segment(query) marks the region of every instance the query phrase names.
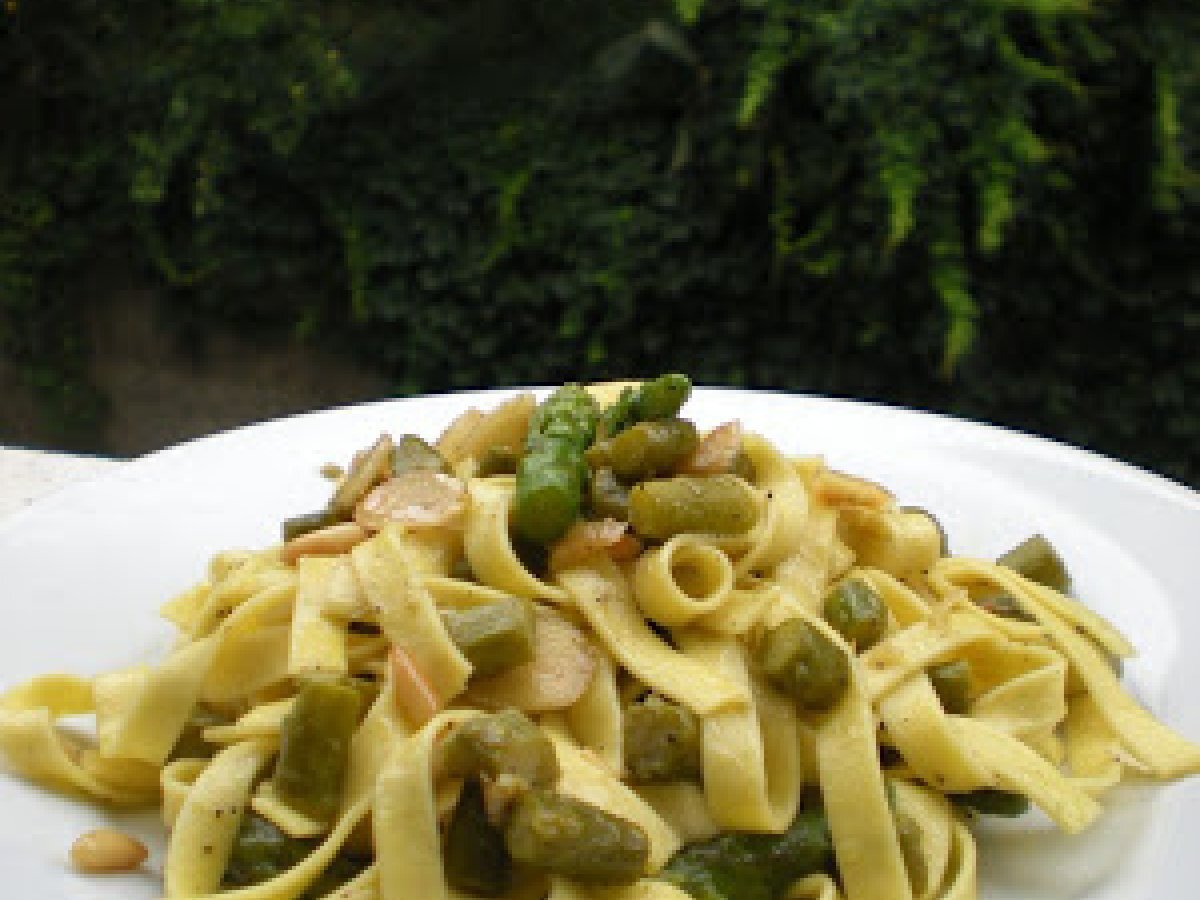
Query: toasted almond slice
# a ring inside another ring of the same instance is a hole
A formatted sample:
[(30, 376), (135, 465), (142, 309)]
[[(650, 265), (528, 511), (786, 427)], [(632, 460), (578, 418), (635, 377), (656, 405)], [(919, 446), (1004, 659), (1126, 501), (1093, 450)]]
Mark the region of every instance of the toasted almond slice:
[(497, 446), (520, 448), (525, 442), (531, 416), (536, 406), (536, 399), (532, 393), (521, 393), (507, 400), (489, 412), (482, 415), (468, 437), (463, 443), (461, 453), (463, 457), (471, 456), (480, 460), (489, 448)]
[(303, 534), (285, 543), (280, 552), (280, 560), (286, 564), (291, 565), (302, 556), (334, 556), (343, 554), (368, 537), (370, 533), (358, 523), (348, 522), (329, 526)]
[(441, 709), (441, 703), (436, 692), (426, 676), (420, 671), (412, 657), (406, 649), (393, 645), (389, 655), (395, 701), (401, 713), (413, 728), (418, 728), (430, 720)]
[(454, 419), (446, 428), (436, 442), (435, 448), (447, 463), (454, 466), (465, 458), (470, 439), (476, 428), (485, 416), (477, 408), (469, 408)]
[(466, 507), (466, 494), (464, 485), (460, 480), (444, 473), (425, 471), (411, 471), (392, 478), (370, 491), (359, 503), (355, 511), (355, 521), (364, 528), (375, 531), (391, 521), (417, 527), (442, 527), (454, 524), (462, 517)]
[(735, 420), (716, 427), (701, 439), (691, 454), (680, 466), (681, 474), (706, 475), (722, 474), (732, 470), (742, 444), (742, 424)]
[(383, 434), (366, 451), (356, 454), (347, 473), (337, 487), (329, 504), (330, 511), (338, 518), (347, 517), (359, 501), (374, 485), (391, 475), (392, 456), (394, 447), (390, 434)]
[(555, 572), (570, 568), (600, 554), (607, 554), (619, 544), (630, 529), (628, 523), (608, 518), (599, 521), (578, 521), (572, 524), (562, 538), (557, 541), (551, 549), (548, 562), (550, 571)]
[(880, 485), (874, 482), (831, 469), (825, 469), (816, 476), (813, 486), (814, 498), (823, 505), (833, 508), (856, 507), (878, 510), (886, 510), (894, 505), (894, 496)]
[(578, 700), (590, 682), (596, 666), (595, 652), (584, 633), (561, 614), (547, 607), (535, 605), (535, 640), (533, 660), (493, 676), (471, 680), (466, 691), (459, 698), (463, 703), (493, 710), (511, 707), (528, 712), (537, 712), (564, 709)]
[(607, 554), (614, 562), (626, 562), (637, 558), (644, 548), (643, 542), (630, 532), (626, 532), (622, 537), (608, 548)]

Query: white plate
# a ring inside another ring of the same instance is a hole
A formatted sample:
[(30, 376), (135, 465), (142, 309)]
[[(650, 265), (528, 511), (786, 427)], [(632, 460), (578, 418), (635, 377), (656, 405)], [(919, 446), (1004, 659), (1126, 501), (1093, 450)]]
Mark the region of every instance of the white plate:
[[(758, 392), (703, 388), (690, 401), (686, 412), (704, 426), (736, 418), (793, 454), (823, 453), (832, 465), (882, 481), (906, 503), (933, 510), (948, 528), (954, 552), (994, 556), (1036, 530), (1045, 533), (1066, 557), (1078, 596), (1117, 624), (1142, 652), (1126, 669), (1128, 685), (1157, 715), (1192, 739), (1200, 739), (1200, 600), (1196, 588), (1200, 571), (1200, 495), (1140, 470), (1052, 442), (949, 418), (860, 403)], [(384, 430), (433, 436), (466, 405), (491, 407), (511, 390), (376, 403), (294, 417), (204, 438), (145, 457), (95, 481), (69, 488), (0, 523), (0, 581), (4, 592), (0, 658), (0, 689), (47, 670), (89, 673), (161, 657), (171, 633), (154, 615), (159, 603), (199, 578), (211, 553), (234, 546), (256, 547), (276, 540), (281, 519), (322, 505), (330, 490), (317, 469), (325, 461), (344, 461)], [(1082, 837), (1062, 837), (1033, 818), (989, 829), (982, 846), (982, 900), (1090, 898), (1094, 900), (1178, 900), (1193, 896), (1200, 872), (1192, 828), (1200, 824), (1200, 781), (1160, 788), (1123, 790), (1100, 823)], [(103, 811), (39, 790), (0, 773), (0, 867), (10, 896), (77, 900), (155, 897), (162, 838), (152, 838), (151, 874), (97, 878), (78, 877), (66, 868), (66, 851), (77, 833), (112, 819)], [(148, 839), (158, 831), (151, 816), (122, 820)]]

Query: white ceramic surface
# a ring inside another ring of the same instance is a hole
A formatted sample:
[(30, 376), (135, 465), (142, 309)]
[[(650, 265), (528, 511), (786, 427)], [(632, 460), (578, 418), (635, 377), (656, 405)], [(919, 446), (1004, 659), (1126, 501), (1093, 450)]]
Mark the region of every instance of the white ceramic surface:
[[(1067, 560), (1078, 596), (1120, 626), (1141, 652), (1126, 668), (1126, 683), (1156, 714), (1195, 741), (1200, 738), (1200, 655), (1188, 642), (1200, 643), (1200, 495), (1154, 475), (1066, 446), (983, 425), (869, 404), (759, 392), (703, 388), (690, 401), (686, 412), (704, 426), (736, 418), (795, 454), (822, 453), (832, 465), (882, 481), (906, 503), (932, 509), (946, 525), (954, 552), (993, 557), (1037, 529), (1047, 535)], [(492, 406), (511, 390), (377, 403), (294, 417), (200, 439), (145, 457), (88, 483), (72, 486), (0, 522), (3, 624), (0, 628), (0, 689), (47, 670), (89, 673), (161, 657), (171, 633), (154, 615), (160, 602), (200, 578), (208, 558), (221, 548), (259, 546), (275, 540), (281, 518), (318, 507), (330, 489), (317, 470), (324, 461), (344, 461), (383, 431), (434, 435), (466, 405)], [(1035, 817), (991, 827), (982, 836), (982, 900), (1181, 900), (1195, 896), (1200, 879), (1200, 780), (1166, 787), (1122, 790), (1099, 825), (1081, 837), (1062, 837)], [(103, 878), (76, 876), (66, 866), (67, 848), (80, 831), (113, 819), (110, 813), (39, 790), (0, 773), (0, 862), (6, 897), (66, 900), (134, 900), (155, 897), (163, 847), (153, 816), (118, 819), (150, 840), (153, 855), (144, 874)]]

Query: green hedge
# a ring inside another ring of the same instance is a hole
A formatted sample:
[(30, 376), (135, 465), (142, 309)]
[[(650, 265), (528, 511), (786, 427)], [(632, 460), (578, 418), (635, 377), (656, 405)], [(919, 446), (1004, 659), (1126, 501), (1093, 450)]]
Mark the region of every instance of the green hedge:
[(85, 445), (105, 406), (88, 380), (80, 286), (111, 270), (159, 285), (181, 337), (199, 339), (216, 323), (281, 331), (334, 345), (390, 376), (399, 393), (684, 369), (701, 381), (875, 398), (983, 418), (1057, 436), (1200, 484), (1200, 175), (1200, 7), (1163, 0), (678, 0), (677, 6), (624, 0), (409, 0), (404, 3), (264, 0), (134, 0), (116, 7), (93, 0), (7, 0), (0, 24), (0, 339), (69, 441)]

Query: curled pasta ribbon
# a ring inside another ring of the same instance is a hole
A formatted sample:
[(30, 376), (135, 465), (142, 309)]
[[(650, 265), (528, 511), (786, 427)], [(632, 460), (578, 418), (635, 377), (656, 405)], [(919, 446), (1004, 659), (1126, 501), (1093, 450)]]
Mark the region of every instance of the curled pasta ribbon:
[(560, 574), (559, 580), (577, 609), (610, 655), (646, 685), (686, 706), (698, 715), (707, 715), (725, 708), (743, 705), (745, 700), (733, 682), (674, 649), (651, 630), (631, 596), (623, 575), (615, 565), (599, 563), (595, 568), (569, 570)]
[(611, 659), (605, 653), (597, 653), (596, 669), (585, 691), (575, 703), (566, 710), (565, 716), (573, 737), (613, 774), (620, 776), (624, 765), (624, 744), (622, 711), (617, 681), (617, 670)]
[(839, 518), (839, 535), (853, 551), (858, 564), (883, 570), (903, 578), (911, 577), (928, 570), (940, 557), (942, 536), (935, 523), (926, 515), (920, 512), (900, 509), (888, 509), (880, 510), (862, 507), (848, 507), (843, 509)]
[(748, 433), (743, 436), (742, 449), (754, 467), (756, 485), (763, 493), (763, 512), (757, 523), (747, 535), (723, 540), (722, 544), (734, 552), (741, 550), (736, 565), (736, 575), (740, 577), (752, 572), (769, 570), (796, 551), (804, 543), (808, 527), (809, 501), (807, 488), (787, 459), (768, 441), (756, 434)]
[(378, 695), (363, 719), (351, 740), (342, 808), (343, 812), (364, 800), (370, 800), (378, 776), (386, 764), (394, 749), (412, 734), (412, 730), (399, 714), (390, 676), (384, 682)]
[(993, 783), (992, 773), (978, 762), (953, 729), (927, 677), (920, 675), (908, 680), (881, 700), (878, 707), (880, 721), (891, 743), (902, 756), (913, 774), (945, 791), (965, 792), (989, 786)]
[(121, 806), (138, 806), (153, 803), (157, 796), (157, 779), (150, 777), (155, 768), (147, 764), (130, 761), (123, 765), (111, 765), (96, 754), (88, 752), (82, 741), (59, 731), (54, 722), (62, 716), (84, 714), (94, 711), (94, 693), (91, 681), (73, 676), (49, 675), (33, 679), (6, 692), (0, 699), (0, 749), (18, 774), (54, 789), (78, 793)]
[(472, 667), (450, 636), (431, 595), (424, 584), (407, 541), (408, 535), (389, 526), (373, 538), (355, 546), (351, 552), (351, 559), (363, 589), (384, 633), (393, 645), (404, 650), (428, 682), (441, 702), (446, 703), (464, 689)]
[(721, 828), (776, 833), (783, 832), (795, 817), (803, 784), (795, 705), (751, 677), (746, 649), (738, 640), (693, 634), (681, 635), (679, 641), (687, 655), (736, 684), (744, 700), (739, 707), (707, 715), (703, 720), (703, 772), (704, 790), (712, 818)]
[(934, 612), (929, 603), (906, 584), (888, 572), (878, 568), (861, 567), (850, 570), (846, 578), (858, 579), (870, 586), (881, 599), (888, 610), (892, 622), (900, 629), (917, 622), (933, 618)]
[(292, 677), (316, 673), (333, 674), (345, 674), (348, 668), (347, 647), (347, 621), (327, 615), (327, 605), (335, 575), (338, 569), (338, 557), (300, 557), (296, 564), (296, 597), (291, 623), (288, 672)]
[(432, 597), (438, 608), (465, 609), (505, 599), (512, 595), (493, 587), (443, 575), (425, 575), (419, 580)]
[(1115, 733), (1108, 726), (1096, 705), (1095, 699), (1088, 693), (1071, 699), (1064, 726), (1066, 762), (1073, 781), (1093, 796), (1099, 796), (1121, 781), (1126, 767), (1145, 775), (1144, 767), (1128, 753)]
[(295, 809), (277, 794), (272, 780), (264, 780), (259, 784), (250, 801), (251, 808), (289, 837), (297, 839), (306, 839), (320, 836), (328, 830), (328, 823), (311, 817)]
[(217, 642), (216, 654), (203, 675), (200, 692), (200, 700), (219, 707), (276, 687), (287, 681), (290, 645), (290, 628), (288, 621), (294, 604), (295, 582), (263, 588), (235, 609), (209, 638)]
[(493, 587), (520, 597), (546, 600), (559, 603), (567, 599), (561, 588), (544, 582), (527, 569), (518, 557), (512, 545), (508, 523), (515, 483), (511, 476), (496, 476), (491, 478), (473, 479), (468, 483), (469, 502), (464, 525), (464, 548), (469, 565), (480, 580)]
[(426, 900), (447, 900), (450, 896), (442, 868), (433, 758), (435, 744), (449, 728), (478, 714), (470, 710), (451, 710), (439, 713), (420, 729), (400, 742), (376, 778), (372, 794), (373, 826), (379, 894), (380, 900), (406, 900), (417, 896)]
[(161, 810), (163, 821), (168, 830), (172, 829), (180, 811), (195, 782), (208, 766), (210, 761), (206, 759), (194, 758), (182, 758), (169, 763), (160, 771), (160, 785), (162, 797)]
[[(1060, 615), (1060, 611), (1071, 608), (1074, 602), (1001, 566), (982, 561), (954, 558), (941, 560), (934, 570), (952, 585), (973, 582), (991, 584), (1013, 597), (1027, 614), (1034, 618), (1050, 644), (1067, 659), (1075, 674), (1095, 701), (1097, 711), (1132, 755), (1151, 774), (1160, 778), (1173, 778), (1200, 772), (1200, 747), (1187, 740), (1154, 718), (1123, 689), (1109, 662), (1097, 645), (1106, 632), (1103, 628), (1091, 632), (1082, 624), (1091, 618), (1075, 611), (1076, 624), (1087, 632), (1082, 634)], [(1105, 640), (1114, 641), (1110, 634)]]
[(973, 643), (992, 640), (994, 636), (971, 615), (954, 612), (944, 619), (921, 621), (894, 632), (866, 651), (861, 657), (865, 690), (871, 698), (878, 699), (897, 687), (906, 680), (934, 663), (944, 661)]
[(952, 717), (952, 728), (979, 764), (990, 770), (998, 788), (1024, 795), (1041, 808), (1065, 833), (1075, 834), (1089, 826), (1101, 812), (1100, 806), (1081, 788), (1060, 772), (1058, 768), (1021, 741), (991, 725), (968, 717)]
[[(295, 866), (268, 880), (248, 887), (217, 891), (201, 895), (193, 895), (187, 900), (295, 900), (312, 884), (331, 863), (354, 829), (360, 824), (371, 807), (365, 800), (345, 810), (323, 841)], [(364, 893), (363, 898), (376, 896)], [(358, 882), (361, 888), (365, 882)]]
[(255, 742), (246, 742), (233, 745), (220, 752), (196, 778), (174, 818), (164, 866), (166, 897), (204, 896), (218, 891), (256, 777), (271, 758), (272, 752), (268, 745)]
[(970, 664), (978, 694), (971, 704), (970, 715), (1017, 737), (1033, 741), (1037, 735), (1050, 733), (1062, 722), (1067, 712), (1067, 663), (1053, 648), (1001, 640), (977, 642), (965, 647), (961, 657)]
[(724, 552), (698, 535), (682, 534), (673, 537), (661, 546), (643, 553), (633, 568), (632, 589), (639, 606), (646, 617), (660, 624), (673, 627), (687, 624), (704, 615), (718, 610), (728, 599), (734, 583), (734, 569)]
[(212, 582), (207, 591), (196, 592), (193, 596), (195, 604), (189, 608), (177, 601), (163, 610), (167, 617), (184, 625), (189, 637), (194, 640), (212, 633), (228, 617), (248, 601), (266, 590), (281, 589), (285, 594), (295, 589), (295, 574), (280, 562), (277, 553), (265, 551), (260, 553), (237, 555), (226, 554), (215, 557), (211, 568)]
[(208, 726), (202, 732), (203, 740), (211, 744), (224, 745), (247, 741), (265, 741), (273, 744), (277, 743), (283, 721), (291, 711), (295, 699), (291, 697), (276, 701), (267, 702), (254, 706), (232, 724)]
[(692, 624), (699, 629), (729, 636), (741, 636), (747, 634), (761, 622), (768, 608), (778, 602), (781, 589), (775, 584), (765, 584), (744, 588), (733, 588), (723, 604), (715, 610), (696, 619)]
[(711, 839), (722, 830), (712, 816), (704, 789), (695, 783), (683, 781), (638, 785), (637, 792), (670, 827), (684, 844)]
[[(817, 726), (816, 755), (821, 789), (838, 867), (848, 900), (914, 900), (894, 819), (888, 801), (879, 762), (875, 718), (859, 670), (859, 663), (852, 663), (850, 683), (843, 696)], [(828, 631), (829, 636), (840, 641), (834, 632)]]

